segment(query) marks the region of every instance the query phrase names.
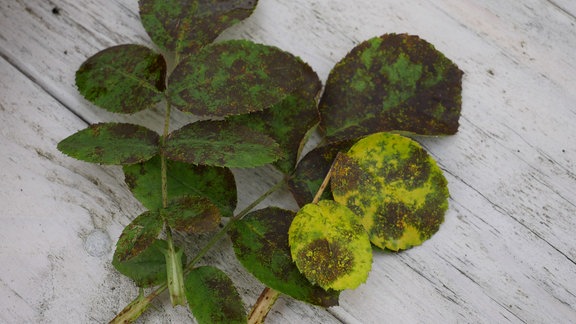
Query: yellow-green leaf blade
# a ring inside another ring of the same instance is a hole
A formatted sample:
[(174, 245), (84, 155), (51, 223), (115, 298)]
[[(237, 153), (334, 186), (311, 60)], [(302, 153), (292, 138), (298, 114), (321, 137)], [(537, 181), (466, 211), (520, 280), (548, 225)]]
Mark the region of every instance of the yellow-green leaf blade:
[(318, 76), (309, 65), (296, 58), (295, 63), (300, 64), (302, 72), (301, 84), (296, 91), (288, 95), (281, 101), (266, 109), (248, 114), (230, 116), (226, 119), (231, 122), (240, 124), (267, 135), (274, 139), (280, 146), (283, 152), (283, 158), (273, 163), (277, 168), (286, 174), (290, 174), (294, 169), (299, 158), (301, 150), (311, 131), (319, 122), (319, 113), (317, 107), (317, 97), (322, 88), (322, 84)]
[(129, 224), (124, 228), (116, 246), (115, 255), (119, 261), (126, 261), (136, 256), (149, 247), (157, 238), (163, 227), (163, 222), (158, 212), (147, 211), (138, 216)]
[(199, 52), (184, 59), (174, 70), (169, 79), (167, 92), (169, 101), (178, 109), (198, 115), (223, 117), (263, 110), (279, 102), (302, 85), (303, 74), (307, 69), (299, 59), (292, 55), (275, 47), (255, 43), (245, 40), (234, 40), (212, 44), (203, 48)]
[(91, 102), (109, 111), (117, 113), (134, 113), (151, 107), (163, 99), (163, 92), (165, 88), (166, 68), (166, 63), (163, 57), (145, 46), (129, 44), (111, 47), (100, 52), (87, 59), (80, 67), (76, 73), (76, 84), (81, 94)]
[(72, 135), (61, 141), (58, 145), (58, 149), (62, 152), (70, 156), (83, 161), (95, 163), (124, 165), (138, 163), (147, 160), (156, 155), (159, 149), (159, 135), (153, 131), (138, 125), (123, 123), (99, 123), (91, 126)]
[(312, 282), (317, 284), (325, 289), (332, 289), (336, 290), (353, 289), (366, 281), (372, 262), (372, 250), (368, 235), (356, 215), (345, 206), (331, 200), (325, 200), (315, 204), (305, 205), (297, 214), (292, 223), (289, 230), (289, 241), (292, 257), (300, 271)]
[[(171, 200), (177, 197), (188, 195), (206, 197), (219, 208), (223, 217), (232, 217), (237, 201), (236, 181), (230, 169), (218, 167), (197, 165), (175, 161), (167, 160), (168, 199)], [(161, 161), (158, 155), (149, 160), (138, 164), (124, 166), (125, 181), (136, 198), (149, 210), (162, 209)]]
[(199, 234), (211, 232), (218, 229), (221, 215), (219, 209), (211, 201), (206, 198), (202, 197), (187, 195), (172, 200), (164, 211), (164, 215), (168, 224), (173, 229), (191, 234), (195, 233)]
[(324, 307), (337, 306), (339, 292), (332, 290), (327, 291), (318, 286), (311, 284), (300, 272), (292, 260), (288, 239), (288, 231), (296, 212), (294, 212), (274, 207), (270, 207), (250, 213), (236, 222), (229, 233), (233, 243), (235, 253), (238, 259), (247, 270), (268, 287), (299, 300)]
[(441, 170), (432, 158), (417, 142), (397, 134), (377, 133), (360, 140), (345, 154), (340, 154), (334, 164), (331, 187), (335, 200), (347, 206), (357, 214), (370, 235), (372, 243), (381, 248), (387, 248), (395, 251), (419, 245), (436, 233), (444, 219), (444, 214), (448, 206), (449, 194), (446, 181)]
[(156, 45), (165, 51), (174, 52), (179, 55), (192, 53), (211, 42), (222, 32), (229, 27), (250, 16), (257, 4), (257, 0), (221, 0), (217, 1), (209, 0), (139, 0), (139, 8), (142, 24)]
[(201, 324), (219, 324), (246, 323), (246, 315), (242, 301), (231, 279), (224, 272), (214, 267), (208, 266), (204, 266), (193, 269), (186, 277), (185, 281), (186, 295), (189, 306), (196, 320)]
[[(167, 281), (166, 261), (165, 252), (168, 248), (167, 242), (163, 240), (154, 240), (152, 244), (136, 256), (128, 260), (120, 261), (117, 254), (115, 252), (112, 263), (116, 270), (135, 281), (136, 285), (140, 287), (149, 287), (157, 285)], [(185, 256), (181, 252), (183, 265), (185, 261)]]
[(166, 140), (166, 156), (170, 159), (195, 164), (225, 167), (252, 167), (261, 166), (276, 161), (282, 154), (277, 143), (270, 138), (241, 125), (234, 124), (224, 121), (218, 121), (206, 120), (187, 125), (171, 134)]

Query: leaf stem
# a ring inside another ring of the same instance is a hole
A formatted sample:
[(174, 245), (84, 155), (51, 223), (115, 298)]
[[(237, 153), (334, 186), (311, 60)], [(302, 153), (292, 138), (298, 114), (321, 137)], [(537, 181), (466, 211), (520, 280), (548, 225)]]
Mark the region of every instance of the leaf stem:
[(161, 181), (162, 185), (161, 189), (162, 193), (162, 204), (163, 208), (166, 208), (168, 204), (167, 169), (167, 163), (165, 153), (165, 148), (166, 138), (168, 137), (169, 133), (170, 124), (171, 106), (170, 102), (166, 98), (166, 108), (164, 122), (164, 126), (161, 144), (160, 154), (161, 162)]
[[(314, 197), (312, 203), (317, 204), (328, 185), (330, 181), (332, 173), (334, 162), (333, 162), (329, 170), (322, 183)], [(336, 160), (337, 159), (333, 160), (336, 161)]]
[(141, 289), (139, 296), (128, 305), (113, 319), (108, 323), (113, 324), (118, 324), (131, 323), (138, 319), (139, 316), (145, 311), (146, 311), (151, 304), (152, 300), (155, 298), (167, 288), (167, 284), (163, 284), (151, 293), (144, 297)]
[(170, 293), (171, 302), (173, 306), (180, 305), (186, 306), (187, 301), (185, 291), (184, 279), (182, 263), (183, 250), (176, 251), (172, 238), (171, 229), (167, 226), (166, 231), (168, 246), (168, 250), (165, 254), (166, 260), (167, 282)]
[[(216, 244), (232, 226), (234, 222), (242, 218), (255, 208), (259, 204), (280, 188), (286, 183), (285, 179), (276, 184), (246, 207), (236, 215), (232, 217), (226, 225), (217, 233), (210, 240), (197, 254), (193, 259), (189, 261), (184, 270), (184, 274), (188, 274), (193, 268), (196, 263)], [(168, 288), (168, 284), (164, 283), (155, 289), (145, 297), (140, 296), (124, 308), (110, 323), (114, 324), (119, 323), (132, 323), (148, 308), (152, 300), (162, 293)]]
[[(168, 245), (168, 249), (165, 253), (166, 263), (167, 282), (170, 293), (170, 298), (173, 306), (180, 305), (186, 305), (187, 299), (186, 301), (182, 262), (182, 251), (176, 251), (173, 240), (171, 228), (165, 223), (166, 239)], [(168, 194), (167, 163), (165, 153), (165, 147), (166, 139), (169, 134), (170, 124), (171, 105), (168, 99), (166, 101), (166, 105), (164, 121), (164, 126), (160, 151), (161, 167), (161, 181), (162, 203), (163, 210), (168, 207)]]
[(263, 323), (267, 315), (280, 295), (280, 292), (268, 287), (266, 287), (263, 291), (259, 297), (252, 310), (248, 317), (248, 324), (259, 324)]
[(285, 184), (285, 180), (280, 181), (246, 207), (236, 215), (231, 218), (230, 219), (219, 232), (215, 234), (212, 238), (198, 253), (186, 266), (186, 271), (191, 270), (195, 263), (199, 261), (217, 242), (221, 239), (232, 226), (234, 222), (242, 218), (273, 193), (279, 189)]
[[(260, 296), (254, 305), (252, 309), (248, 318), (248, 324), (259, 324), (263, 323), (266, 317), (276, 301), (280, 295), (280, 292), (268, 287), (266, 287), (262, 292)], [(317, 204), (328, 185), (331, 178), (333, 167), (334, 161), (329, 170), (317, 192), (314, 197), (312, 203)]]

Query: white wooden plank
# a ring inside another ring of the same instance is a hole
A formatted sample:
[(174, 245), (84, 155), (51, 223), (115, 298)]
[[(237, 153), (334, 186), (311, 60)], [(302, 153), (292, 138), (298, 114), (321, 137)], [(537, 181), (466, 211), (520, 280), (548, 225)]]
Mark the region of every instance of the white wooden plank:
[[(399, 255), (378, 255), (368, 284), (343, 296), (342, 307), (333, 311), (349, 322), (378, 323), (384, 319), (406, 322), (455, 322), (568, 322), (575, 321), (576, 244), (571, 229), (575, 226), (576, 203), (572, 188), (576, 187), (574, 133), (571, 126), (576, 120), (574, 104), (575, 60), (572, 54), (575, 44), (573, 11), (567, 1), (546, 2), (446, 1), (435, 2), (351, 1), (261, 1), (255, 14), (238, 28), (227, 32), (224, 37), (244, 37), (279, 46), (301, 56), (313, 66), (324, 80), (333, 65), (355, 44), (367, 38), (387, 32), (408, 32), (419, 35), (433, 43), (465, 71), (463, 119), (459, 134), (451, 138), (423, 140), (448, 174), (452, 196), (451, 207), (441, 231), (423, 246)], [(84, 58), (109, 45), (128, 42), (148, 42), (135, 16), (135, 2), (99, 1), (57, 2), (16, 1), (0, 3), (0, 46), (2, 54), (85, 118), (92, 121), (112, 118), (82, 101), (73, 89), (73, 72)], [(285, 300), (274, 309), (271, 322), (290, 319), (291, 301)], [(254, 188), (246, 186), (251, 196), (266, 189), (274, 175), (263, 170), (265, 179)], [(109, 305), (101, 304), (92, 308), (92, 313), (112, 313)], [(138, 121), (154, 126), (155, 114), (144, 114)], [(25, 298), (10, 304), (26, 308)], [(50, 13), (54, 5), (62, 9), (60, 15)], [(18, 291), (6, 294), (13, 301)], [(253, 287), (248, 280), (243, 289)], [(111, 189), (118, 183), (110, 182)]]
[[(81, 127), (83, 123), (26, 79), (5, 61), (0, 59), (1, 81), (0, 114), (2, 125), (0, 141), (3, 153), (0, 159), (2, 183), (0, 197), (3, 204), (0, 232), (0, 254), (2, 289), (0, 304), (7, 307), (0, 315), (0, 322), (10, 323), (23, 322), (85, 322), (93, 320), (104, 320), (116, 306), (116, 301), (110, 298), (106, 299), (106, 292), (115, 287), (121, 291), (130, 287), (129, 283), (107, 276), (111, 269), (104, 261), (110, 258), (110, 246), (103, 245), (101, 250), (92, 251), (94, 256), (89, 255), (84, 248), (85, 241), (98, 231), (108, 237), (117, 237), (129, 214), (123, 210), (137, 211), (139, 207), (130, 198), (126, 190), (110, 189), (118, 184), (114, 177), (119, 175), (118, 170), (90, 166), (72, 161), (59, 154), (55, 147), (58, 140)], [(99, 303), (106, 306), (106, 310), (95, 312), (91, 311)]]
[(467, 28), (474, 31), (484, 39), (503, 49), (504, 54), (509, 55), (515, 64), (520, 64), (540, 73), (543, 78), (547, 78), (560, 85), (576, 84), (576, 78), (574, 74), (576, 67), (574, 62), (572, 49), (576, 46), (576, 21), (574, 16), (568, 15), (557, 7), (552, 5), (548, 2), (534, 0), (518, 2), (488, 1), (464, 1), (445, 0), (434, 2), (438, 7)]
[(548, 0), (548, 2), (552, 5), (565, 12), (566, 14), (576, 18), (576, 4), (574, 1), (568, 0)]
[[(74, 86), (75, 71), (86, 58), (107, 47), (127, 43), (145, 44), (149, 41), (137, 17), (137, 1), (42, 1), (19, 0), (0, 2), (0, 46), (3, 56), (56, 98), (84, 119), (93, 122), (107, 120), (123, 120), (124, 116), (109, 114), (91, 105), (79, 95)], [(158, 114), (149, 110), (136, 115), (131, 118), (153, 129), (159, 129)]]

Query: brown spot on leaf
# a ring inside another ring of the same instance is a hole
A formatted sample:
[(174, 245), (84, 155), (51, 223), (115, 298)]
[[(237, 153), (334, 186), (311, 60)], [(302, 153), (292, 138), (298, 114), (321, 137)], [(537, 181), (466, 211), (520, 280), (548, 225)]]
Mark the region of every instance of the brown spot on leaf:
[(186, 196), (174, 200), (167, 209), (167, 219), (169, 223), (174, 229), (188, 233), (205, 233), (217, 230), (220, 222), (220, 210), (207, 198), (192, 196)]
[(461, 83), (462, 71), (430, 44), (416, 36), (401, 34), (388, 34), (364, 42), (352, 50), (343, 60), (338, 63), (328, 78), (325, 91), (320, 104), (321, 126), (326, 130), (328, 141), (344, 140), (383, 131), (406, 131), (426, 135), (452, 134), (457, 132), (461, 106)]
[(309, 275), (308, 277), (318, 283), (322, 286), (326, 286), (338, 279), (340, 277), (350, 272), (354, 263), (354, 257), (346, 248), (342, 248), (339, 244), (334, 244), (325, 239), (317, 239), (299, 252), (299, 258), (302, 263), (302, 267)]

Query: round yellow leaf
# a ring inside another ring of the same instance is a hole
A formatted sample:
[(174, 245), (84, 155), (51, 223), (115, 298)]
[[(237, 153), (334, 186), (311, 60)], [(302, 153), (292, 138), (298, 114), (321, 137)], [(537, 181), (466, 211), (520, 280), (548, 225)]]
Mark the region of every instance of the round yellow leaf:
[(325, 289), (343, 290), (355, 288), (365, 281), (371, 268), (372, 256), (372, 250), (368, 235), (356, 215), (345, 206), (330, 200), (325, 200), (316, 204), (312, 203), (304, 206), (296, 215), (289, 229), (289, 241), (292, 257), (298, 268), (309, 280)]
[(372, 243), (379, 247), (396, 251), (418, 245), (432, 236), (438, 229), (444, 218), (444, 214), (448, 206), (449, 193), (446, 180), (433, 158), (416, 142), (400, 135), (387, 133), (377, 133), (362, 139), (352, 146), (348, 152), (337, 157), (332, 172), (331, 188), (334, 196), (334, 200), (346, 206), (356, 213), (369, 234)]

